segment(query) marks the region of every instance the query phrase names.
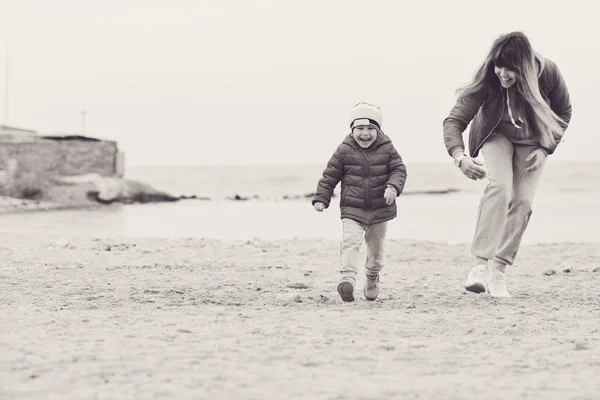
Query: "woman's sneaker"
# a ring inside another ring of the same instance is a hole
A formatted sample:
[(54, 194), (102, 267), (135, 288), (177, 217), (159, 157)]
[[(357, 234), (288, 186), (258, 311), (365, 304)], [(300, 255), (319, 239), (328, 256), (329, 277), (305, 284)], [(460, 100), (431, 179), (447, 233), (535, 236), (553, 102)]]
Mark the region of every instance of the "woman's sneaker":
[(379, 294), (380, 289), (379, 286), (379, 274), (374, 277), (369, 277), (367, 274), (365, 281), (364, 291), (364, 295), (367, 300), (372, 301), (376, 300)]
[(474, 266), (469, 273), (467, 279), (465, 283), (465, 290), (475, 293), (481, 293), (486, 291), (485, 282), (486, 281), (485, 277), (487, 270), (487, 266), (483, 264), (479, 264)]
[(353, 295), (354, 287), (351, 282), (345, 281), (343, 281), (338, 284), (337, 289), (338, 292), (341, 298), (344, 302), (352, 302), (355, 300)]
[(505, 274), (497, 270), (493, 270), (490, 279), (488, 283), (488, 289), (489, 293), (492, 297), (505, 298), (510, 298), (511, 296), (506, 287), (505, 280)]

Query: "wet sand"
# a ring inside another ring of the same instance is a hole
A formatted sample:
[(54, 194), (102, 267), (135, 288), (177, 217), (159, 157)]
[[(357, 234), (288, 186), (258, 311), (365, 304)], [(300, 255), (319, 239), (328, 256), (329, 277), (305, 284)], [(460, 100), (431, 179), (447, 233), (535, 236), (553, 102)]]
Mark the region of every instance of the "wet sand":
[(0, 235), (2, 262), (0, 269), (0, 399), (348, 399), (598, 399), (600, 361), (600, 244), (562, 243), (523, 246), (515, 267), (509, 270), (508, 287), (514, 298), (498, 299), (464, 292), (462, 285), (470, 263), (468, 245), (389, 239), (387, 263), (381, 278), (382, 294), (376, 303), (363, 300), (360, 276), (354, 303), (342, 303), (336, 292), (339, 248), (336, 240), (223, 241), (196, 239), (95, 239), (87, 237), (55, 239), (46, 232)]
[(57, 202), (43, 201), (37, 200), (21, 199), (5, 196), (0, 196), (0, 216), (19, 214), (30, 212), (40, 212), (66, 210), (85, 210), (100, 209), (99, 205), (96, 203), (85, 201)]

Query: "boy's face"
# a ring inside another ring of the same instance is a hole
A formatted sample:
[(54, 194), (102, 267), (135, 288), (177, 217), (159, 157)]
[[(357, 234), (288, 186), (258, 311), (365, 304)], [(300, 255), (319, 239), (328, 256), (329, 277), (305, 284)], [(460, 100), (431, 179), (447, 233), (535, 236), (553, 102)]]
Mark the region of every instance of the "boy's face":
[(355, 141), (363, 148), (368, 148), (374, 143), (377, 138), (377, 130), (374, 126), (370, 125), (359, 125), (354, 127), (352, 131), (352, 135)]

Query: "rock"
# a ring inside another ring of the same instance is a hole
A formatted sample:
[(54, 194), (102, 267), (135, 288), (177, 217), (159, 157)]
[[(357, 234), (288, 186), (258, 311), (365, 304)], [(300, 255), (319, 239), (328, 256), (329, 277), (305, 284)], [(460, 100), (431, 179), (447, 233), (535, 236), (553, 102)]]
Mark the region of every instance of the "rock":
[(123, 189), (119, 200), (123, 202), (143, 203), (158, 202), (171, 202), (178, 201), (179, 198), (158, 190), (148, 185), (141, 182), (130, 180), (123, 180)]
[(577, 342), (575, 346), (575, 350), (579, 351), (583, 350), (587, 350), (591, 349), (591, 346), (586, 342)]
[(293, 283), (288, 285), (287, 284), (287, 288), (298, 289), (307, 289), (310, 287), (303, 283)]
[(575, 273), (575, 271), (574, 267), (570, 266), (572, 267), (568, 267), (563, 270), (564, 273)]
[(178, 197), (181, 200), (202, 200), (209, 201), (211, 197), (192, 195), (189, 196), (183, 195)]
[(552, 269), (548, 269), (544, 271), (544, 275), (548, 276), (555, 275), (556, 273), (556, 271)]
[(416, 307), (417, 306), (413, 303), (412, 303), (408, 305), (407, 308), (408, 309), (415, 309)]
[(69, 247), (69, 241), (63, 238), (62, 238), (55, 240), (54, 245), (56, 247), (65, 248)]
[(138, 181), (114, 177), (104, 177), (97, 174), (86, 174), (88, 175), (64, 176), (55, 179), (59, 184), (74, 185), (92, 184), (92, 190), (87, 190), (86, 197), (90, 200), (103, 204), (111, 204), (116, 202), (120, 202), (125, 204), (138, 203), (169, 202), (178, 201), (180, 198), (158, 190), (148, 185)]
[(595, 273), (596, 273), (600, 272), (600, 266), (599, 266), (593, 269), (594, 274)]
[(279, 293), (276, 298), (277, 301), (282, 303), (301, 302), (301, 297), (299, 294), (284, 292), (283, 293)]

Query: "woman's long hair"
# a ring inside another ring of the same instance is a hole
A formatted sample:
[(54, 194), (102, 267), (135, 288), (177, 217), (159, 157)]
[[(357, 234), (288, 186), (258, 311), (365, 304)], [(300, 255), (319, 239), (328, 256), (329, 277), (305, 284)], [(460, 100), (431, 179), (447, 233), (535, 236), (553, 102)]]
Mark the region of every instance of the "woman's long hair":
[(520, 96), (517, 100), (522, 106), (533, 128), (539, 132), (542, 146), (554, 143), (562, 137), (564, 129), (560, 126), (564, 121), (556, 115), (544, 100), (540, 92), (538, 78), (538, 68), (534, 51), (527, 37), (521, 32), (513, 32), (501, 36), (495, 40), (486, 58), (477, 71), (472, 82), (459, 90), (459, 94), (467, 94), (480, 91), (486, 87), (500, 87), (499, 80), (494, 71), (495, 66), (517, 72), (517, 77), (515, 85)]

